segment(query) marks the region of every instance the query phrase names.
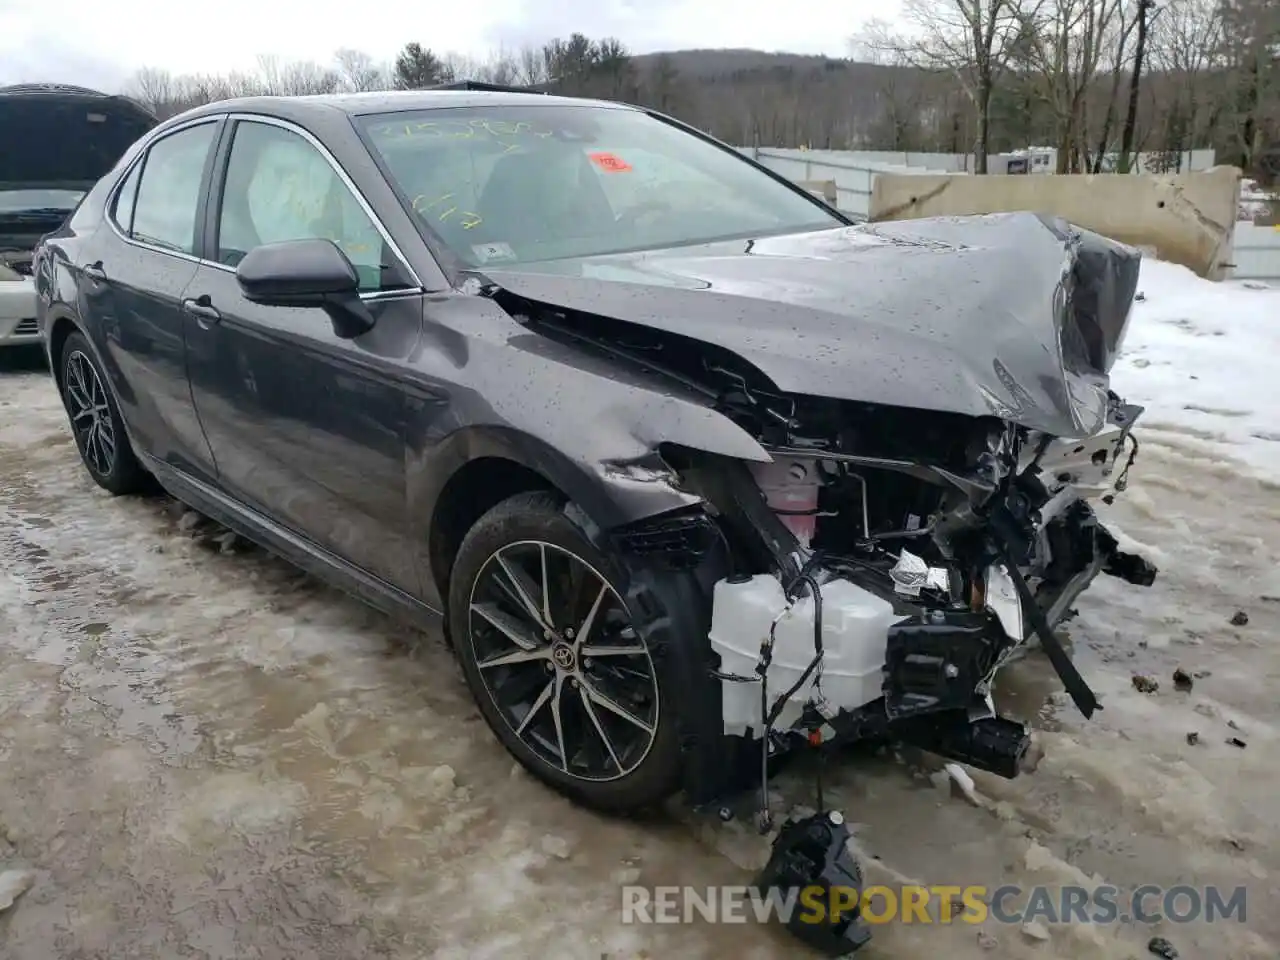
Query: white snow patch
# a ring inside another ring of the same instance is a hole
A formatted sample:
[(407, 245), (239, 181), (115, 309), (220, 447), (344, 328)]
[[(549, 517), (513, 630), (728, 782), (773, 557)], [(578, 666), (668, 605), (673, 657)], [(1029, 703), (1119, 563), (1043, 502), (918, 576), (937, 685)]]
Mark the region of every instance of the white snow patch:
[(0, 873), (0, 911), (8, 908), (34, 883), (35, 877), (34, 873), (28, 870), (11, 869)]
[(1166, 565), (1168, 561), (1165, 553), (1157, 547), (1144, 543), (1133, 538), (1122, 531), (1114, 521), (1108, 520), (1107, 525), (1107, 530), (1114, 538), (1119, 549), (1123, 552), (1140, 557), (1159, 567)]
[(1275, 360), (1280, 351), (1280, 289), (1254, 289), (1232, 281), (1216, 283), (1203, 280), (1184, 267), (1144, 258), (1139, 287), (1145, 299), (1135, 303), (1126, 340), (1112, 374), (1113, 387), (1125, 398), (1148, 407), (1138, 425), (1137, 436), (1144, 444), (1171, 447), (1176, 453), (1198, 459), (1236, 460), (1265, 477), (1280, 475), (1280, 379), (1275, 372)]

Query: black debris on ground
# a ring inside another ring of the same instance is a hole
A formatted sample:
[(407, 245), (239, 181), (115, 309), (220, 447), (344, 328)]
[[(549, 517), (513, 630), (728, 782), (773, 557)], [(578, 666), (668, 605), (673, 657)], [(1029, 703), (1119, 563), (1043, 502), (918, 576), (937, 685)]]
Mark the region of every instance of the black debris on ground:
[(1140, 674), (1134, 674), (1132, 677), (1132, 685), (1139, 692), (1148, 694), (1155, 693), (1159, 688), (1158, 682), (1152, 677)]

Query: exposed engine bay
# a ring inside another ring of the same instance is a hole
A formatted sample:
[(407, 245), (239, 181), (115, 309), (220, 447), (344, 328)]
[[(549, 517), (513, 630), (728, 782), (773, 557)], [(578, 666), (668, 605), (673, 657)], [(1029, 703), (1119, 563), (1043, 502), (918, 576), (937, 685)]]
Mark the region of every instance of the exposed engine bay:
[[(751, 463), (662, 442), (644, 464), (617, 465), (696, 494), (701, 506), (615, 532), (619, 552), (699, 569), (705, 579), (707, 646), (684, 736), (691, 758), (686, 793), (697, 804), (717, 806), (738, 789), (760, 787), (760, 830), (771, 829), (767, 784), (773, 759), (799, 749), (870, 739), (896, 739), (1010, 779), (1018, 774), (1030, 741), (1023, 724), (996, 715), (990, 693), (998, 672), (1024, 645), (1037, 640), (1078, 709), (1088, 718), (1101, 706), (1054, 632), (1098, 573), (1150, 586), (1157, 571), (1142, 557), (1122, 551), (1093, 509), (1124, 491), (1139, 446), (1131, 430), (1143, 411), (1111, 392), (1107, 375), (1124, 334), (1137, 281), (1139, 253), (1101, 237), (1029, 215), (880, 225), (913, 237), (892, 267), (924, 270), (938, 249), (969, 251), (958, 238), (966, 228), (1000, 238), (994, 246), (1020, 247), (1037, 274), (1020, 292), (977, 299), (956, 326), (981, 333), (984, 308), (1001, 314), (983, 373), (982, 344), (970, 344), (951, 370), (931, 339), (922, 348), (936, 377), (949, 374), (954, 383), (929, 383), (920, 406), (868, 399), (869, 392), (903, 397), (903, 382), (922, 374), (896, 355), (884, 359), (897, 373), (873, 372), (856, 350), (859, 336), (879, 336), (858, 314), (838, 348), (864, 378), (814, 396), (778, 386), (803, 360), (822, 363), (820, 346), (774, 361), (754, 348), (766, 314), (721, 326), (723, 336), (674, 330), (677, 323), (621, 287), (591, 287), (592, 310), (538, 299), (538, 281), (500, 282), (505, 309), (546, 337), (591, 352), (700, 399), (756, 441), (771, 460)], [(791, 823), (779, 837), (833, 833), (820, 817), (802, 830)], [(811, 329), (823, 329), (848, 297), (826, 300)], [(866, 940), (855, 926), (832, 942), (851, 950)], [(830, 367), (814, 366), (824, 384), (835, 384)], [(805, 862), (832, 864), (830, 848)]]
[[(773, 570), (739, 569), (715, 585), (710, 642), (720, 664), (725, 735), (758, 739), (801, 734), (809, 743), (909, 731), (911, 739), (936, 748), (963, 729), (968, 735), (960, 748), (936, 750), (1007, 777), (1016, 775), (1026, 740), (993, 721), (989, 692), (997, 671), (1024, 643), (1038, 638), (1079, 710), (1088, 717), (1099, 705), (1053, 633), (1081, 592), (1101, 572), (1149, 586), (1156, 572), (1143, 558), (1124, 553), (1095, 515), (1089, 500), (1112, 497), (1123, 490), (1138, 447), (1131, 430), (1142, 410), (1112, 397), (1107, 426), (1090, 438), (1060, 439), (994, 420), (930, 415), (932, 431), (915, 412), (862, 408), (836, 401), (790, 402), (751, 396), (738, 385), (742, 417), (758, 417), (759, 437), (775, 461), (746, 468), (769, 514), (775, 519)], [(752, 522), (765, 526), (758, 508)], [(686, 468), (697, 485), (697, 467)]]

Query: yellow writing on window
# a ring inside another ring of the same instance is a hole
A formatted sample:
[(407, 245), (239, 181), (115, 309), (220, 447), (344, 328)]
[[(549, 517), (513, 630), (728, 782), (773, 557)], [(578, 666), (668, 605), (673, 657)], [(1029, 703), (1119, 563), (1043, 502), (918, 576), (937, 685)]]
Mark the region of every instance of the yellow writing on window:
[(417, 195), (412, 202), (414, 212), (425, 218), (435, 217), (438, 222), (446, 222), (456, 214), (463, 229), (470, 230), (482, 223), (484, 218), (472, 211), (460, 209), (458, 205), (450, 202), (455, 198), (455, 193), (448, 193), (431, 200), (424, 194)]
[(507, 121), (488, 118), (475, 118), (467, 120), (450, 119), (412, 123), (396, 123), (381, 125), (373, 129), (372, 134), (379, 139), (407, 139), (431, 137), (450, 139), (473, 139), (480, 133), (499, 140), (524, 137), (549, 138), (554, 134), (552, 130), (536, 126), (528, 121)]

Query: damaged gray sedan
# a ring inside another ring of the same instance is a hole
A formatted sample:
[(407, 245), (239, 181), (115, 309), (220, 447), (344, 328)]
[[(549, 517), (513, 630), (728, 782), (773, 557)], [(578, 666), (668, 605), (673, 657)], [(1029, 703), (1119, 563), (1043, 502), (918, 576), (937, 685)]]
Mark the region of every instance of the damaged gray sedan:
[(177, 498), (375, 604), (427, 626), (442, 621), (492, 731), (528, 770), (586, 805), (633, 810), (682, 791), (690, 803), (715, 810), (761, 785), (773, 759), (796, 749), (875, 737), (899, 739), (1013, 777), (1028, 740), (1021, 725), (993, 715), (989, 690), (1003, 662), (1036, 637), (1086, 716), (1098, 705), (1052, 631), (1099, 572), (1149, 585), (1156, 571), (1118, 548), (1089, 503), (1121, 492), (1137, 447), (1130, 430), (1141, 411), (1110, 392), (1108, 373), (1125, 332), (1138, 275), (1138, 253), (1064, 223), (1025, 214), (861, 226), (734, 151), (668, 118), (625, 106), (516, 92), (442, 91), (219, 102), (170, 120), (136, 144), (35, 256), (41, 330), (87, 471), (112, 493), (136, 492), (153, 478)]

